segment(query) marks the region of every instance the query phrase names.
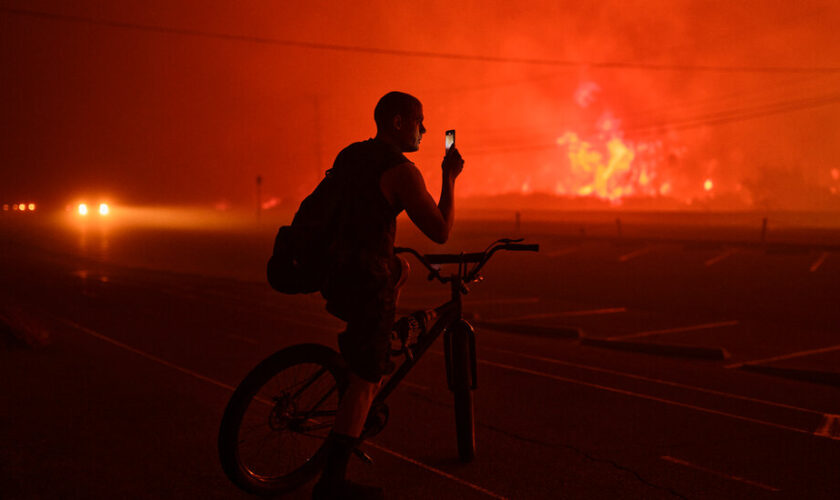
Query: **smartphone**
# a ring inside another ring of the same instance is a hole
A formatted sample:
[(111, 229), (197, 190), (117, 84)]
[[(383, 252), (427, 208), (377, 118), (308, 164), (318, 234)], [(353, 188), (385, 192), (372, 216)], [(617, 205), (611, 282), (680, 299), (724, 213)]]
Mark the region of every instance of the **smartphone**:
[(455, 142), (455, 131), (454, 129), (452, 130), (447, 130), (445, 133), (445, 147), (446, 151), (449, 151), (452, 146), (454, 146)]

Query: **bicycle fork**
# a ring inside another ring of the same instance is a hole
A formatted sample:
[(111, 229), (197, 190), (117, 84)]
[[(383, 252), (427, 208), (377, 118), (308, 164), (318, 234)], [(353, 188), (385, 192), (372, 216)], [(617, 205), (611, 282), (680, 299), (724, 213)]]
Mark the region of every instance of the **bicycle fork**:
[(474, 391), (477, 387), (477, 367), (475, 333), (474, 328), (465, 319), (460, 319), (444, 331), (444, 348), (447, 382), (450, 391), (462, 390), (466, 389)]

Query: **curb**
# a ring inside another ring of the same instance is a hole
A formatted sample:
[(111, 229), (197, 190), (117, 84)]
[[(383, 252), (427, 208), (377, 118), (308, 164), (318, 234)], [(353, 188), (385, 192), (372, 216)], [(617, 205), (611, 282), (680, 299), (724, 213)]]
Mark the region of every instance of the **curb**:
[(554, 327), (516, 323), (499, 322), (489, 321), (475, 321), (476, 326), (502, 332), (528, 335), (544, 337), (576, 339), (581, 338), (581, 330), (573, 327)]
[(812, 370), (808, 370), (776, 367), (764, 365), (744, 365), (738, 368), (743, 370), (790, 379), (832, 386), (836, 387), (840, 387), (840, 373)]
[(724, 360), (729, 358), (729, 353), (724, 348), (688, 346), (683, 345), (611, 340), (592, 338), (581, 338), (581, 344), (612, 349), (645, 353), (650, 354), (712, 360)]

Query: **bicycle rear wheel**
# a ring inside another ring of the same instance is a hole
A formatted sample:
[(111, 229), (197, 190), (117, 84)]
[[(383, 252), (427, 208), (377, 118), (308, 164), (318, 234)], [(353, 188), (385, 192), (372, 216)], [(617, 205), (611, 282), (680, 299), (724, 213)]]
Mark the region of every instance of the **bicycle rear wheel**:
[(301, 344), (281, 350), (264, 360), (245, 377), (230, 399), (221, 422), (218, 440), (219, 455), (223, 469), (230, 480), (240, 488), (251, 493), (265, 495), (278, 494), (294, 490), (315, 477), (323, 466), (325, 457), (322, 448), (325, 439), (332, 428), (337, 408), (347, 384), (347, 367), (338, 353), (324, 346), (315, 344)]

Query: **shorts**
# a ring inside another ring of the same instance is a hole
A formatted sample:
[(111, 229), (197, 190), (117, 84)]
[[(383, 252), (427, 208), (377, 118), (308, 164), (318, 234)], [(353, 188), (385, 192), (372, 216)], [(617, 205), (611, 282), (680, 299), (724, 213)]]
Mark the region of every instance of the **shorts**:
[(369, 382), (378, 383), (389, 370), (390, 360), (391, 333), (393, 328), (398, 290), (397, 285), (403, 283), (407, 275), (407, 266), (399, 265), (400, 260), (396, 260), (398, 268), (393, 265), (381, 266), (373, 272), (343, 269), (341, 273), (335, 273), (328, 279), (328, 284), (322, 292), (327, 301), (327, 311), (347, 322), (347, 327), (338, 337), (339, 349), (351, 372)]

